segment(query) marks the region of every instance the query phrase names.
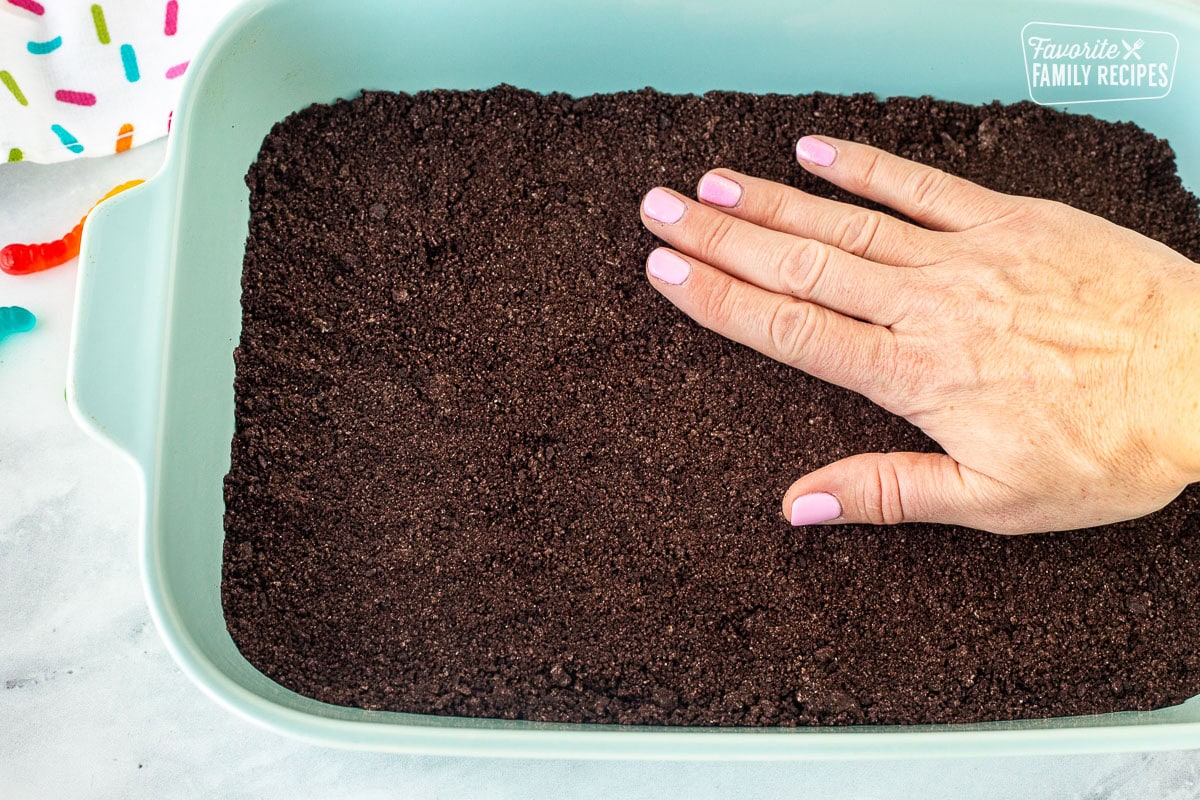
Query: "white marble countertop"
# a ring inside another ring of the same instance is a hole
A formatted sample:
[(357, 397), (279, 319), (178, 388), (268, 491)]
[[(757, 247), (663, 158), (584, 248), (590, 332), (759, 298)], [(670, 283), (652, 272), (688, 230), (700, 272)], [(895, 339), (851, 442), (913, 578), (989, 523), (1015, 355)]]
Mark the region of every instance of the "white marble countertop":
[[(120, 455), (78, 430), (64, 402), (64, 385), (76, 271), (74, 263), (29, 277), (0, 276), (0, 306), (23, 305), (39, 316), (36, 330), (0, 340), (0, 798), (281, 798), (336, 797), (371, 798), (683, 797), (944, 798), (1155, 798), (1169, 800), (1200, 797), (1200, 751), (1099, 756), (895, 761), (735, 763), (536, 761), (414, 757), (324, 749), (281, 737), (235, 717), (210, 701), (175, 667), (150, 620), (137, 575), (136, 487), (134, 470)], [(0, 164), (0, 244), (58, 237), (105, 191), (124, 180), (152, 175), (165, 152), (161, 142), (116, 156), (52, 166)]]

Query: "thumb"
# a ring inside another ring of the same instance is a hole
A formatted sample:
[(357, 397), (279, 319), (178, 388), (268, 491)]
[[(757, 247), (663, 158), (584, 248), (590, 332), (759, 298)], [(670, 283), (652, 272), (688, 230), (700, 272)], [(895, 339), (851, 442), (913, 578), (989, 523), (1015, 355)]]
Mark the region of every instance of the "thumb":
[(790, 487), (783, 499), (784, 516), (795, 526), (823, 523), (861, 523), (888, 525), (912, 522), (928, 522), (961, 525), (996, 532), (1017, 533), (1016, 522), (1002, 512), (1004, 504), (998, 501), (1007, 491), (1003, 484), (960, 464), (945, 454), (899, 452), (864, 454), (849, 457), (808, 474)]

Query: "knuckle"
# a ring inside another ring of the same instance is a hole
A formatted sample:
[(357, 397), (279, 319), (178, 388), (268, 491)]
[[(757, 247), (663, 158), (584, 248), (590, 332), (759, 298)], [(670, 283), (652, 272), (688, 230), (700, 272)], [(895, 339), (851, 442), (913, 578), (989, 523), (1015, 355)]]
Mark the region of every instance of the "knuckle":
[(888, 351), (875, 360), (878, 365), (880, 384), (881, 406), (891, 413), (908, 418), (925, 411), (935, 374), (930, 365), (931, 356), (927, 353), (900, 347), (894, 344)]
[(783, 191), (776, 191), (770, 193), (766, 199), (764, 211), (767, 226), (777, 230), (781, 230), (788, 225), (790, 205), (788, 195)]
[(720, 252), (726, 245), (736, 223), (735, 218), (724, 214), (717, 214), (713, 220), (699, 232), (697, 243), (703, 256), (708, 260), (715, 254)]
[(872, 149), (868, 149), (863, 157), (862, 165), (859, 174), (858, 183), (860, 189), (873, 186), (877, 178), (877, 173), (882, 165), (883, 157), (882, 151)]
[(861, 507), (865, 518), (872, 524), (881, 525), (895, 525), (905, 522), (907, 518), (900, 478), (895, 466), (890, 459), (878, 459), (868, 478), (862, 485)]
[(830, 248), (817, 240), (797, 239), (788, 245), (779, 263), (779, 282), (784, 291), (796, 297), (807, 299), (813, 295), (820, 283), (830, 257)]
[(950, 183), (951, 179), (948, 174), (940, 170), (932, 168), (924, 168), (916, 171), (909, 177), (905, 192), (912, 206), (921, 211), (927, 210), (933, 206), (946, 191)]
[(708, 284), (706, 288), (697, 294), (695, 300), (699, 316), (706, 327), (721, 327), (728, 323), (732, 316), (730, 293), (731, 285), (729, 281), (715, 281)]
[[(1064, 214), (1074, 214), (1077, 210), (1059, 201), (1037, 198), (1022, 198), (1020, 203), (1003, 203), (1003, 214), (996, 220), (1009, 229), (1034, 236), (1050, 231), (1057, 235), (1063, 235), (1065, 231), (1054, 230), (1056, 221)], [(1001, 201), (1006, 200), (1005, 196), (1001, 196)]]
[(906, 397), (913, 398), (924, 388), (929, 386), (932, 378), (928, 354), (923, 352), (909, 352), (892, 360), (889, 376), (893, 385), (899, 389)]
[(793, 365), (817, 337), (820, 316), (814, 313), (810, 304), (784, 300), (775, 306), (767, 322), (767, 331), (770, 342), (780, 360)]
[(866, 257), (873, 247), (877, 235), (882, 224), (882, 216), (876, 212), (861, 211), (853, 213), (840, 222), (835, 230), (833, 239), (840, 250), (862, 257)]

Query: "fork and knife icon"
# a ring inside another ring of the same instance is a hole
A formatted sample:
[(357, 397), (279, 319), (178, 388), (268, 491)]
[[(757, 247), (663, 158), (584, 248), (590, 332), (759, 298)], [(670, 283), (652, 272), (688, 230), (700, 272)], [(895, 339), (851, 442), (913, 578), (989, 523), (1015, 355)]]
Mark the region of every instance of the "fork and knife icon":
[(1143, 38), (1138, 38), (1132, 45), (1124, 39), (1120, 40), (1126, 51), (1122, 60), (1128, 60), (1132, 56), (1141, 62), (1142, 56), (1138, 51), (1144, 46), (1145, 42)]

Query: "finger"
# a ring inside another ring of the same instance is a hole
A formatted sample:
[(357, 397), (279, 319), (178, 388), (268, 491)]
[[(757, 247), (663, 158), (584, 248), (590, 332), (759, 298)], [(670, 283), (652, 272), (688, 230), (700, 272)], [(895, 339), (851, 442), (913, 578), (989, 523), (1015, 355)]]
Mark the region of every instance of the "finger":
[(946, 243), (936, 233), (879, 212), (816, 196), (788, 186), (724, 169), (717, 169), (703, 175), (697, 187), (697, 196), (701, 201), (754, 224), (791, 234), (817, 240), (848, 253), (879, 263), (905, 267), (917, 267), (943, 260), (946, 256)]
[(653, 286), (683, 312), (706, 328), (819, 378), (860, 393), (878, 403), (890, 399), (887, 377), (893, 370), (886, 365), (895, 362), (898, 349), (894, 335), (886, 328), (855, 320), (814, 303), (775, 293), (738, 279), (706, 263), (663, 247), (650, 253), (645, 268)]
[(911, 298), (911, 277), (896, 268), (868, 261), (816, 240), (797, 237), (764, 228), (713, 209), (666, 189), (654, 188), (644, 197), (641, 216), (647, 228), (680, 251), (760, 288), (815, 303), (856, 318), (889, 325), (903, 316)]
[(948, 455), (928, 453), (875, 453), (857, 455), (834, 463), (813, 472), (798, 481), (784, 494), (783, 507), (785, 517), (796, 526), (830, 522), (890, 525), (912, 522), (926, 522), (959, 525), (997, 533), (1024, 533), (1033, 531), (1030, 520), (1014, 511), (1007, 488), (993, 479), (961, 465)]
[(941, 170), (920, 164), (863, 144), (826, 137), (804, 136), (796, 144), (797, 158), (804, 168), (857, 195), (886, 205), (935, 230), (960, 231), (986, 223), (1003, 216), (1016, 205), (1010, 196), (990, 190)]

